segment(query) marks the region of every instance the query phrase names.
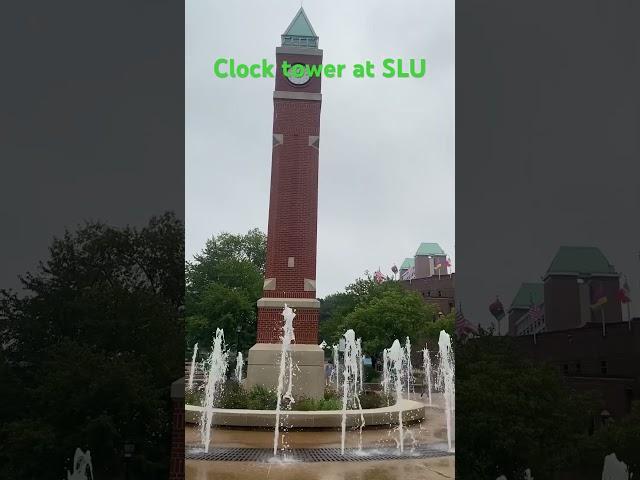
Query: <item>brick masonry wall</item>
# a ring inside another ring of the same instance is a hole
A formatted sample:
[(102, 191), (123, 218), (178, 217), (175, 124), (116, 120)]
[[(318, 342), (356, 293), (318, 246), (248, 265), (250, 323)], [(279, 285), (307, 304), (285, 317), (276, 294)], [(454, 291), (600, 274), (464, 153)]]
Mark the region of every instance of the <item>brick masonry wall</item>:
[(184, 398), (172, 398), (172, 422), (171, 445), (171, 452), (170, 465), (169, 480), (184, 480), (185, 476), (184, 441), (185, 441), (184, 428), (185, 423), (184, 408)]
[(403, 286), (409, 290), (415, 291), (419, 293), (427, 304), (434, 304), (445, 314), (449, 313), (455, 306), (455, 274), (436, 276), (424, 278), (420, 278), (409, 281), (399, 281)]
[[(272, 155), (271, 185), (267, 241), (266, 278), (276, 278), (275, 290), (265, 290), (262, 296), (266, 298), (316, 298), (316, 291), (305, 290), (305, 279), (316, 280), (316, 270), (318, 187), (319, 149), (311, 145), (310, 137), (319, 137), (321, 102), (317, 100), (286, 99), (274, 98), (273, 133), (282, 136), (282, 141), (273, 146)], [(279, 343), (282, 324), (282, 309), (260, 308), (258, 318), (257, 343)], [(298, 309), (294, 325), (297, 343), (318, 343), (318, 310)], [(319, 93), (321, 89), (320, 78), (314, 78), (303, 86), (293, 86), (278, 72), (275, 84), (276, 91)], [(298, 63), (315, 64), (321, 63), (322, 55), (277, 54), (277, 62), (279, 66), (285, 58), (290, 64)], [(288, 265), (292, 256), (293, 266)]]
[[(282, 309), (276, 308), (260, 308), (259, 310), (257, 343), (280, 343), (281, 339), (283, 322)], [(318, 333), (319, 309), (305, 309), (299, 308), (295, 310), (296, 315), (294, 322), (295, 343), (300, 344), (318, 344)]]
[(596, 392), (602, 397), (603, 405), (614, 417), (622, 417), (628, 413), (631, 400), (640, 400), (640, 319), (634, 319), (630, 330), (627, 321), (607, 324), (606, 336), (602, 337), (602, 329), (599, 323), (589, 323), (586, 327), (538, 334), (534, 343), (532, 335), (513, 337), (513, 343), (521, 354), (538, 362), (552, 364), (565, 378), (567, 383), (579, 391), (587, 392), (591, 391)]

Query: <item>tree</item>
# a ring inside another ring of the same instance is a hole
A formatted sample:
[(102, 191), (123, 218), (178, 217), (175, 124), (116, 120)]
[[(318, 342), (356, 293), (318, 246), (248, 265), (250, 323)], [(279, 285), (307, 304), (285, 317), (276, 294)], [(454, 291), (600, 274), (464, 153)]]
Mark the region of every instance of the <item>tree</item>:
[(266, 256), (266, 236), (259, 229), (253, 229), (243, 235), (223, 233), (208, 240), (202, 252), (194, 256), (194, 261), (186, 263), (186, 296), (185, 357), (189, 357), (189, 352), (196, 342), (205, 350), (210, 347), (217, 328), (224, 328), (227, 343), (236, 344), (236, 328), (240, 327), (239, 343), (242, 350), (255, 342), (257, 313), (257, 300), (261, 297), (263, 284)]
[(464, 478), (497, 478), (500, 474), (510, 478), (522, 478), (526, 468), (530, 468), (535, 478), (553, 478), (553, 473), (570, 469), (577, 464), (577, 450), (586, 438), (591, 418), (597, 409), (594, 401), (570, 391), (565, 385), (556, 369), (550, 366), (534, 364), (516, 353), (509, 337), (482, 336), (456, 345), (456, 407), (458, 420), (456, 427), (457, 442), (456, 453), (457, 474)]
[(455, 321), (453, 312), (444, 316), (439, 316), (436, 306), (424, 303), (420, 295), (403, 287), (400, 283), (389, 279), (379, 284), (367, 272), (364, 277), (358, 278), (342, 292), (330, 295), (321, 301), (320, 318), (320, 330), (321, 338), (329, 343), (336, 343), (348, 328), (352, 328), (363, 340), (363, 348), (366, 354), (370, 355), (374, 364), (380, 359), (383, 349), (390, 347), (396, 338), (403, 343), (408, 335), (414, 345), (424, 346), (427, 342), (435, 343), (442, 329), (453, 335)]
[(416, 344), (434, 335), (433, 324), (438, 319), (437, 308), (433, 305), (425, 304), (419, 294), (406, 290), (396, 282), (388, 281), (376, 286), (368, 285), (367, 289), (359, 288), (366, 284), (357, 284), (359, 290), (356, 295), (357, 303), (354, 309), (346, 315), (339, 329), (341, 333), (350, 328), (354, 330), (358, 336), (363, 336), (363, 351), (370, 356), (375, 364), (381, 357), (383, 349), (390, 347), (397, 338), (402, 344), (407, 336)]
[(137, 445), (132, 467), (134, 478), (167, 478), (170, 441), (170, 384), (183, 374), (181, 337), (184, 331), (180, 310), (184, 294), (184, 230), (182, 224), (172, 213), (153, 218), (143, 229), (129, 228), (119, 229), (97, 222), (90, 222), (52, 242), (49, 259), (41, 263), (36, 271), (21, 278), (25, 293), (2, 291), (0, 295), (0, 330), (4, 347), (0, 361), (3, 377), (3, 407), (0, 414), (0, 478), (58, 478), (77, 447), (91, 450), (96, 476), (115, 476), (122, 471), (122, 450), (125, 439)]

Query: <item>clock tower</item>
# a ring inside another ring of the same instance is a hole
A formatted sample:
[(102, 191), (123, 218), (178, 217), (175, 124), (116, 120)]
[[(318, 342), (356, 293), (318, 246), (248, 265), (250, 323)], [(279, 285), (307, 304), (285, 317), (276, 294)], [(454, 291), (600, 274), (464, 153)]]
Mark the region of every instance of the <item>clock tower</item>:
[[(318, 345), (319, 302), (316, 298), (316, 260), (319, 144), (321, 99), (321, 77), (307, 75), (305, 65), (318, 65), (322, 63), (322, 51), (318, 47), (318, 37), (301, 7), (281, 38), (281, 46), (276, 48), (276, 64), (273, 119), (271, 177), (266, 268), (262, 297), (258, 302), (258, 321), (257, 344), (250, 349), (247, 376), (247, 387), (257, 384), (269, 387), (277, 386), (277, 380), (283, 320), (282, 313), (285, 304), (294, 309), (296, 316), (294, 322), (295, 344), (292, 348), (294, 359), (299, 369), (294, 385), (294, 392), (299, 391), (306, 397), (322, 398), (324, 388), (323, 351)], [(284, 74), (282, 65), (289, 64), (288, 77)], [(302, 75), (293, 75), (297, 70), (305, 71)]]

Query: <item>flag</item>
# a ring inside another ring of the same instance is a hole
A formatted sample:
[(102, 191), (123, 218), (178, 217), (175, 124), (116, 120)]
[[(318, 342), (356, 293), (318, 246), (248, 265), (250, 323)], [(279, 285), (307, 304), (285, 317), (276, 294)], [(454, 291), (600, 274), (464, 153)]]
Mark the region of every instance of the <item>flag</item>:
[(374, 278), (375, 282), (379, 284), (383, 282), (384, 278), (384, 276), (380, 270), (380, 267), (374, 274)]
[(398, 273), (398, 267), (394, 264), (391, 269), (391, 270), (394, 274), (394, 275)]
[(543, 313), (539, 306), (532, 302), (529, 309), (529, 317), (533, 322), (537, 322), (538, 321), (543, 317)]
[(490, 303), (489, 309), (491, 313), (498, 321), (502, 319), (505, 315), (504, 308), (498, 297), (496, 297), (496, 301), (491, 304)]
[(619, 289), (616, 296), (618, 301), (623, 304), (629, 303), (631, 301), (629, 297), (628, 298), (628, 293), (626, 289), (622, 288), (620, 289)]
[(449, 268), (450, 268), (452, 264), (451, 263), (449, 258), (447, 257), (445, 261), (446, 266)]
[(459, 337), (463, 336), (469, 333), (477, 334), (478, 333), (474, 326), (463, 316), (461, 305), (456, 314), (456, 319), (455, 323), (456, 333)]
[(596, 286), (592, 286), (591, 293), (591, 308), (594, 309), (606, 304), (608, 300), (603, 286), (602, 282), (599, 282)]

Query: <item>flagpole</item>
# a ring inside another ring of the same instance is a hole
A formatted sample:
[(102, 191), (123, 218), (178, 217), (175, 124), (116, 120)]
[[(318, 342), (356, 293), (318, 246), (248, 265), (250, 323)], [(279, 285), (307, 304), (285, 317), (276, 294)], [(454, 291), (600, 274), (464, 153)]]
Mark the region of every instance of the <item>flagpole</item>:
[(627, 302), (628, 321), (628, 328), (630, 332), (631, 330), (631, 314), (630, 305), (630, 301)]
[(603, 305), (599, 308), (601, 308), (602, 324), (603, 336), (604, 338), (606, 336), (605, 321), (604, 307)]

